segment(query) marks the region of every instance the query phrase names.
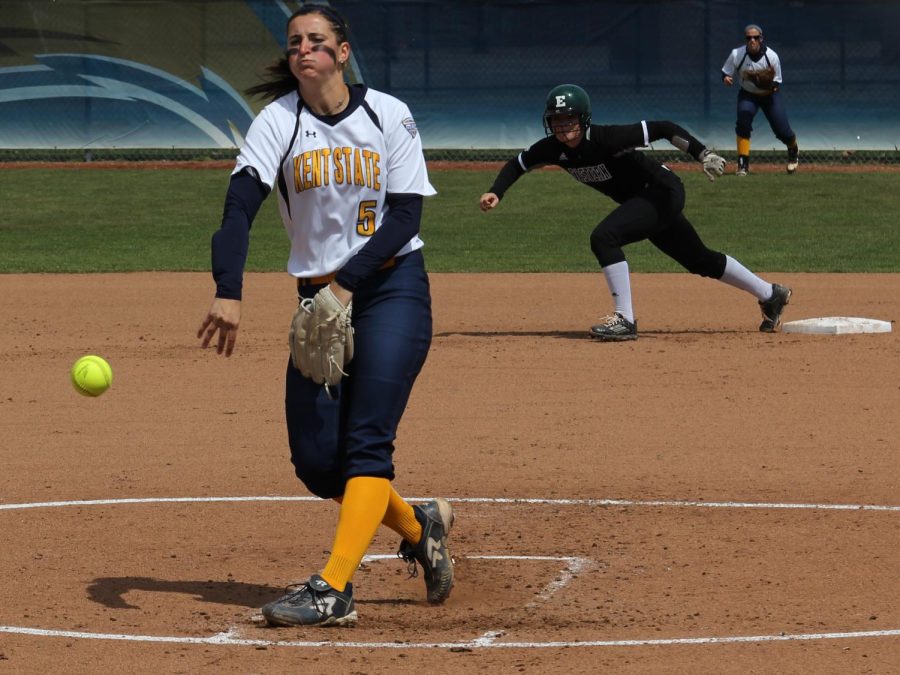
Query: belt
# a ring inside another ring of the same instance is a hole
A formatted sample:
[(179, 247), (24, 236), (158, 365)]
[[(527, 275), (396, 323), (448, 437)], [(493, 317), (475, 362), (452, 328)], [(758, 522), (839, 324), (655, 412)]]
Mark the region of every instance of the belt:
[[(329, 283), (335, 279), (337, 275), (337, 272), (333, 272), (322, 276), (310, 277), (301, 277), (297, 278), (297, 286), (300, 287), (316, 285), (324, 285)], [(379, 269), (379, 271), (388, 269), (394, 267), (397, 261), (397, 257), (392, 257), (385, 262)]]

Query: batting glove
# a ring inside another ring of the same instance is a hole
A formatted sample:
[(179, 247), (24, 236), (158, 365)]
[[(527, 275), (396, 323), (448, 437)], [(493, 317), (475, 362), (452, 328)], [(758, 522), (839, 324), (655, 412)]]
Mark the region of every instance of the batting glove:
[(715, 154), (706, 148), (700, 155), (700, 160), (703, 166), (703, 171), (708, 177), (710, 181), (714, 181), (717, 176), (723, 175), (725, 169), (726, 161), (723, 157)]

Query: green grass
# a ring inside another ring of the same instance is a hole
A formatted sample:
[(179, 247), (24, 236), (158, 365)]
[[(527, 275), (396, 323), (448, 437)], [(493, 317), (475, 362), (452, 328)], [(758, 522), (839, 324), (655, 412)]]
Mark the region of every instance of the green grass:
[[(0, 169), (0, 272), (93, 272), (158, 270), (203, 271), (209, 270), (209, 240), (220, 221), (230, 171), (219, 169), (84, 169)], [(681, 172), (688, 196), (685, 212), (709, 247), (726, 252), (755, 270), (794, 272), (900, 272), (900, 243), (896, 214), (900, 212), (896, 174), (856, 173), (761, 173), (739, 179), (730, 175), (709, 183), (698, 168)], [(580, 185), (560, 171), (539, 171), (522, 177), (495, 211), (484, 215), (478, 208), (478, 198), (494, 180), (494, 171), (433, 171), (430, 178), (440, 194), (427, 200), (422, 228), (428, 266), (433, 271), (590, 271), (598, 269), (587, 242), (591, 230), (615, 205), (603, 195)], [(252, 231), (248, 271), (279, 271), (284, 269), (289, 246), (272, 197), (263, 206)], [(631, 269), (638, 272), (682, 271), (680, 267), (645, 241), (626, 248)]]
[[(757, 174), (743, 179), (728, 175), (711, 184), (700, 171), (680, 172), (688, 191), (685, 212), (708, 246), (726, 252), (756, 270), (799, 272), (877, 272), (900, 271), (900, 241), (896, 215), (900, 210), (900, 197), (895, 189), (897, 174)], [(600, 193), (582, 186), (560, 171), (541, 171), (521, 177), (494, 211), (484, 214), (477, 209), (477, 199), (492, 183), (494, 172), (439, 172), (431, 177), (440, 194), (427, 204), (422, 236), (427, 241), (430, 269), (437, 271), (591, 271), (598, 268), (588, 244), (591, 229), (617, 205)], [(680, 266), (645, 241), (626, 247), (631, 269), (644, 272), (683, 271)]]
[(0, 172), (4, 193), (0, 231), (0, 270), (7, 272), (98, 272), (152, 270), (197, 270), (209, 268), (209, 240), (221, 219), (223, 195), (228, 183), (228, 171), (192, 170), (51, 170), (10, 169)]

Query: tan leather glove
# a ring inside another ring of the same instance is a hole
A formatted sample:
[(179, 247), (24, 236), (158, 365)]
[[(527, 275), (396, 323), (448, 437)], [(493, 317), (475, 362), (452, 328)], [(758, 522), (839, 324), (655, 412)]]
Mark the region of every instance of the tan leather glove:
[(327, 285), (313, 297), (302, 299), (291, 323), (289, 335), (292, 363), (303, 375), (318, 384), (325, 385), (328, 396), (332, 396), (331, 387), (337, 385), (346, 374), (346, 366), (352, 360), (354, 348), (353, 331), (351, 320), (352, 302), (345, 307)]

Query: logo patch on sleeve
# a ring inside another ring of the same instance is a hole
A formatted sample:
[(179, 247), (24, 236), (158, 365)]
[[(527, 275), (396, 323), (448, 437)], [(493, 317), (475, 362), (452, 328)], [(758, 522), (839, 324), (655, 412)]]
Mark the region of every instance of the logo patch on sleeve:
[(400, 122), (414, 139), (417, 135), (417, 126), (415, 120), (411, 117), (407, 117)]

